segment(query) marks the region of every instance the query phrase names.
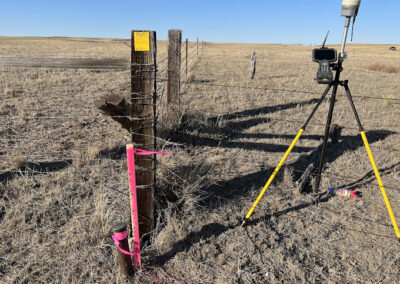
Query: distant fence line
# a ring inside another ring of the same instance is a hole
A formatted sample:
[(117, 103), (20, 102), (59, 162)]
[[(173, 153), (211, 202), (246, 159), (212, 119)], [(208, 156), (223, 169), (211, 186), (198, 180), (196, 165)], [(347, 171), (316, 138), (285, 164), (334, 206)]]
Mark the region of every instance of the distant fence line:
[(94, 69), (105, 69), (130, 70), (130, 64), (129, 60), (124, 59), (112, 58), (98, 59), (94, 58), (73, 58), (69, 57), (51, 58), (32, 58), (10, 57), (0, 57), (0, 66), (11, 67), (23, 67), (64, 68), (71, 68)]
[[(130, 59), (118, 58), (98, 58), (54, 57), (39, 57), (33, 58), (8, 56), (6, 57), (0, 57), (0, 67), (22, 67), (45, 68), (65, 68), (88, 69), (97, 69), (120, 70), (131, 70), (131, 64)], [(189, 42), (188, 49), (192, 49), (187, 56), (186, 61), (191, 61), (196, 53), (198, 54), (198, 45), (194, 42)], [(157, 61), (157, 65), (168, 60), (168, 56)], [(181, 45), (186, 47), (186, 41)], [(167, 67), (165, 68), (159, 72), (165, 71)], [(129, 47), (131, 46), (125, 42), (124, 43)]]

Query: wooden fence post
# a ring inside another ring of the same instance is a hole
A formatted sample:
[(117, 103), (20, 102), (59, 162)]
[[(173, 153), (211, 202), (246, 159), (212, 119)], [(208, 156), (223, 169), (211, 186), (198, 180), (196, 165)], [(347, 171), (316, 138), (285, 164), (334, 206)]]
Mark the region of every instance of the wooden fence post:
[[(119, 248), (117, 248), (118, 259), (119, 265), (119, 270), (122, 275), (127, 276), (133, 276), (134, 272), (132, 264), (132, 260), (130, 255), (127, 255), (122, 252), (121, 252)], [(115, 233), (121, 233), (126, 231), (126, 224), (123, 222), (117, 222), (112, 225), (112, 231)], [(126, 238), (122, 240), (121, 239), (120, 244), (121, 248), (127, 251), (129, 251), (128, 238)]]
[(198, 57), (198, 53), (199, 49), (198, 44), (199, 46), (199, 41), (197, 37), (197, 46), (196, 44), (197, 48), (197, 59)]
[(188, 73), (188, 39), (186, 39), (186, 68), (185, 75), (187, 79)]
[(172, 123), (176, 123), (178, 121), (180, 113), (180, 99), (179, 95), (180, 91), (180, 79), (181, 57), (182, 30), (169, 30), (168, 35), (168, 77), (167, 92), (168, 114), (168, 121)]
[[(155, 139), (156, 133), (156, 97), (157, 93), (156, 86), (156, 31), (132, 31), (131, 49), (131, 129), (132, 141), (135, 148), (139, 148), (145, 150), (155, 150), (156, 143)], [(138, 155), (136, 159), (136, 173), (137, 197), (139, 221), (139, 236), (145, 240), (149, 238), (154, 226), (154, 204), (155, 178), (155, 155), (147, 156), (142, 156)]]
[(251, 79), (254, 79), (254, 77), (256, 69), (256, 54), (254, 51), (251, 57), (251, 61), (250, 76)]

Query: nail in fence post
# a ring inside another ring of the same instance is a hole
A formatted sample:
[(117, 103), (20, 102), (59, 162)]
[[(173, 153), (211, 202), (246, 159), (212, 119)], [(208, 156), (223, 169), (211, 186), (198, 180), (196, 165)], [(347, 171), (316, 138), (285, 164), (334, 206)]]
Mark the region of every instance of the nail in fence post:
[(188, 39), (186, 39), (186, 70), (185, 75), (187, 79), (188, 67)]
[(168, 115), (168, 120), (172, 123), (176, 123), (179, 118), (180, 113), (180, 99), (179, 95), (180, 91), (180, 80), (181, 58), (181, 54), (182, 30), (169, 30), (168, 35), (168, 76), (167, 93)]
[[(134, 275), (134, 271), (133, 269), (131, 256), (123, 253), (117, 248), (119, 267), (120, 274), (124, 276), (132, 276)], [(117, 222), (112, 225), (112, 230), (114, 233), (116, 232), (120, 233), (126, 231), (126, 224), (123, 222)], [(128, 238), (124, 239), (120, 241), (121, 248), (127, 251), (129, 251)]]
[[(131, 125), (132, 142), (136, 148), (153, 151), (155, 150), (156, 118), (156, 76), (156, 31), (132, 31), (131, 54)], [(139, 222), (139, 234), (141, 239), (148, 240), (153, 229), (154, 212), (155, 170), (155, 155), (149, 156), (142, 156), (138, 155), (136, 159), (136, 173), (137, 195)]]

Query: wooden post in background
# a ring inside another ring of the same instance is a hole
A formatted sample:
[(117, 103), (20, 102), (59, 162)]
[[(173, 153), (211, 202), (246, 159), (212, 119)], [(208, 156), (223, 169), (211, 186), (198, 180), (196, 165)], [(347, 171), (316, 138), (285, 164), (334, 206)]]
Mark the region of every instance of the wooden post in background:
[(197, 59), (198, 57), (199, 46), (198, 48), (199, 42), (197, 37), (197, 46), (196, 44), (197, 48)]
[(177, 123), (179, 119), (180, 111), (180, 100), (179, 96), (180, 90), (180, 78), (181, 56), (182, 30), (169, 30), (168, 35), (168, 77), (167, 92), (168, 114), (168, 123)]
[[(135, 148), (139, 148), (145, 150), (155, 150), (155, 134), (156, 120), (155, 116), (156, 94), (156, 31), (132, 31), (131, 48), (131, 127), (132, 141)], [(138, 155), (136, 158), (136, 174), (137, 196), (139, 223), (139, 236), (145, 240), (150, 237), (149, 233), (153, 231), (154, 215), (155, 165), (155, 155), (147, 156)]]
[(251, 57), (251, 61), (250, 76), (251, 79), (254, 79), (254, 77), (256, 69), (256, 54), (254, 51)]
[[(122, 276), (132, 276), (134, 275), (134, 271), (133, 269), (131, 256), (123, 253), (117, 248), (118, 259), (119, 265), (119, 270)], [(123, 222), (117, 222), (112, 225), (112, 231), (114, 232), (121, 233), (126, 231), (126, 224)], [(129, 251), (128, 238), (124, 239), (120, 241), (121, 248), (127, 251)]]
[(185, 56), (186, 60), (186, 67), (185, 76), (187, 79), (188, 73), (188, 39), (186, 39), (186, 58)]

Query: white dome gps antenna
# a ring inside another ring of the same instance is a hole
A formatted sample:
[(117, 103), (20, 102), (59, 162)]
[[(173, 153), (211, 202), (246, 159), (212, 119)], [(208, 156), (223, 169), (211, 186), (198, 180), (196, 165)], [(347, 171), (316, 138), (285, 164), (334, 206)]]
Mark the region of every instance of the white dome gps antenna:
[(343, 60), (346, 58), (346, 54), (344, 50), (345, 48), (347, 37), (348, 31), (350, 24), (352, 16), (353, 18), (353, 28), (357, 16), (361, 1), (362, 0), (342, 0), (342, 16), (346, 16), (345, 24), (345, 28), (344, 32), (341, 46), (341, 50), (339, 60)]

